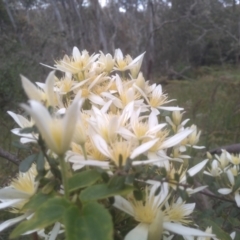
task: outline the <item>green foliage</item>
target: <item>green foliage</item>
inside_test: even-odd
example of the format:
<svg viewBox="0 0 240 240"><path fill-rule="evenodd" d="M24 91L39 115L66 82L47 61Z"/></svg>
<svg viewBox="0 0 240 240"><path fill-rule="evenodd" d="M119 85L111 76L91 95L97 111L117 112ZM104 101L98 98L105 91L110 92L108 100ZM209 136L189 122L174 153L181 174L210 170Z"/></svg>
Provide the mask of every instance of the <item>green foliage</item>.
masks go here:
<svg viewBox="0 0 240 240"><path fill-rule="evenodd" d="M64 223L66 227L66 236L68 240L78 240L81 235L81 239L86 240L113 240L113 228L111 216L107 210L100 204L96 202L88 202L88 203L83 204L81 211L77 206L71 206L65 211L63 219Z"/></svg>
<svg viewBox="0 0 240 240"><path fill-rule="evenodd" d="M55 197L46 201L36 209L34 216L31 219L24 221L17 226L12 233L11 232L10 238L15 238L24 233L31 230L40 229L47 227L61 220L63 215L68 207L70 206L69 202L64 199L64 198L59 197ZM35 200L36 199L32 199L30 202Z"/></svg>
<svg viewBox="0 0 240 240"><path fill-rule="evenodd" d="M133 188L129 186L121 186L121 188L119 188L119 186L112 188L105 184L98 184L89 187L83 190L80 195L80 199L84 202L85 201L93 201L108 198L117 195L125 195L129 193L133 190Z"/></svg>
<svg viewBox="0 0 240 240"><path fill-rule="evenodd" d="M82 188L86 187L93 184L101 178L101 175L95 170L87 170L85 171L76 173L68 180L69 190L70 192L75 191Z"/></svg>

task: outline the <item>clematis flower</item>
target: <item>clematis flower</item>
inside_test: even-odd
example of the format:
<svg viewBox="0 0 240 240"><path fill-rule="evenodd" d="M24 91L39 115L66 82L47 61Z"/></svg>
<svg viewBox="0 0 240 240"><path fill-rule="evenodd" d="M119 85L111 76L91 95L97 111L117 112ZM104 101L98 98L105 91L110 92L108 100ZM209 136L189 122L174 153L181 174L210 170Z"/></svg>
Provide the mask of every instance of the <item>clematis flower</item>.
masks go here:
<svg viewBox="0 0 240 240"><path fill-rule="evenodd" d="M115 65L114 70L123 71L128 70L134 68L133 72L136 73L137 73L137 70L140 69L141 64L143 59L143 57L145 53L143 53L134 59L131 58L130 55L127 55L124 59L122 51L120 49L116 49L115 52L114 59L115 57Z"/></svg>
<svg viewBox="0 0 240 240"><path fill-rule="evenodd" d="M181 235L199 236L208 237L214 237L214 234L207 233L200 230L184 226L189 220L187 220L189 214L191 214L194 208L195 204L186 204L179 200L175 204L169 205L166 202L168 197L166 196L167 191L163 185L161 190L156 196L156 191L160 183L154 185L150 188L145 188L145 197L142 201L137 201L134 197L130 197L126 199L120 196L115 196L115 201L113 205L115 207L134 217L135 220L140 223L126 235L124 239L127 240L134 240L161 239L164 230ZM166 204L165 212L162 207Z"/></svg>
<svg viewBox="0 0 240 240"><path fill-rule="evenodd" d="M44 105L49 106L56 106L58 103L55 92L54 93L55 71L51 71L53 72L50 72L45 82L45 84L41 83L37 83L38 86L35 85L29 80L25 77L23 76L21 76L22 85L26 94L30 100L35 100L43 103Z"/></svg>
<svg viewBox="0 0 240 240"><path fill-rule="evenodd" d="M35 142L36 142L38 138L38 134L30 133L21 133L22 129L29 127L32 127L34 124L35 123L31 120L33 119L29 120L28 119L19 114L16 114L10 111L7 111L7 112L14 120L20 127L21 128L15 128L11 130L12 133L16 135L21 137L20 140L20 142L24 144L24 143Z"/></svg>
<svg viewBox="0 0 240 240"><path fill-rule="evenodd" d="M30 217L33 213L32 212L28 212L22 211L22 208L36 192L38 186L38 182L35 182L35 177L37 176L37 172L34 164L29 170L28 172L24 173L20 172L17 178L14 179L9 186L0 189L0 209L4 209L7 208L11 210L8 210L14 213L21 213L22 215L12 219L10 219L0 224L0 231L1 231L25 219Z"/></svg>
<svg viewBox="0 0 240 240"><path fill-rule="evenodd" d="M184 109L179 107L163 106L163 105L172 101L174 100L168 100L168 99L167 95L163 93L161 85L158 85L154 84L150 86L151 91L147 94L140 88L135 84L134 87L136 88L146 101L148 106L152 109L150 110L155 112L153 113L159 114L159 110L174 111L179 111Z"/></svg>
<svg viewBox="0 0 240 240"><path fill-rule="evenodd" d="M231 193L235 194L234 195L235 201L238 207L240 207L240 188L236 189L233 193L233 188L235 184L235 179L233 174L231 170L230 169L226 171L228 179L230 183L230 184L229 188L224 188L218 189L218 191L220 194L227 195Z"/></svg>
<svg viewBox="0 0 240 240"><path fill-rule="evenodd" d="M74 132L78 117L80 104L80 100L78 96L77 96L71 105L67 110L63 118L57 117L52 117L46 108L40 103L33 100L29 100L30 106L23 104L21 105L31 116L34 120L37 127L40 133L50 149L57 154L60 155L64 154L68 149L70 145Z"/></svg>
<svg viewBox="0 0 240 240"><path fill-rule="evenodd" d="M90 56L89 57L89 53L85 50L84 49L81 53L77 47L74 47L72 52L72 56L70 59L66 54L63 59L59 61L56 61L55 68L59 70L64 72L68 72L73 74L77 74L89 68L92 63L99 57L99 54L94 54ZM78 79L81 80L85 80L83 79ZM83 77L84 79L84 76L80 76Z"/></svg>

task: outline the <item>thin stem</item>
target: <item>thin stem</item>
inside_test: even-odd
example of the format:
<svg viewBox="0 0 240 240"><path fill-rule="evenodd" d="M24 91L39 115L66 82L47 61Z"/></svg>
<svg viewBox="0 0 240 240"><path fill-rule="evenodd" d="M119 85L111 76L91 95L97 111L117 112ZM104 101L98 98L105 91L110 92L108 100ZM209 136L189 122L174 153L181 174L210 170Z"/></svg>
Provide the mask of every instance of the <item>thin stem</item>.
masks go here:
<svg viewBox="0 0 240 240"><path fill-rule="evenodd" d="M64 155L60 156L59 155L60 164L61 168L62 180L64 188L64 193L65 197L68 201L69 197L69 193L68 182L68 169L67 162L65 162Z"/></svg>
<svg viewBox="0 0 240 240"><path fill-rule="evenodd" d="M84 159L87 160L87 155L86 151L85 146L84 144L81 144L82 152L83 150Z"/></svg>

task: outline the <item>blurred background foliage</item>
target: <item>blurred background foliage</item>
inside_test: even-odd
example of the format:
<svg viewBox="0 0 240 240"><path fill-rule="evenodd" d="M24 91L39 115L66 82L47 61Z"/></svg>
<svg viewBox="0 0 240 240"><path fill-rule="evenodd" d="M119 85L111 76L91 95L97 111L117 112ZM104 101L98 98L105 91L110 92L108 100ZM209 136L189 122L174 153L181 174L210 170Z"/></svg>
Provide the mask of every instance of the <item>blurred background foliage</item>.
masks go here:
<svg viewBox="0 0 240 240"><path fill-rule="evenodd" d="M133 58L146 51L142 69L147 80L162 84L170 99L177 99L176 104L185 108L185 118L190 118L192 123L196 124L202 132L201 143L208 149L240 142L240 95L238 91L240 84L240 2L235 0L105 0L0 0L0 136L0 147L20 158L24 151L17 150L12 144L14 140L10 132L14 125L13 121L5 111L10 110L17 112L21 111L18 103L26 100L20 82L20 73L34 81L44 82L50 69L39 65L42 63L53 66L55 60L62 58L66 54L71 54L73 46L77 46L80 50L87 49L90 54L100 51L114 53L114 49L121 48L124 54L130 54ZM3 187L17 171L17 166L0 157L0 183ZM0 233L0 239L6 239L4 233ZM0 218L5 219L3 214Z"/></svg>

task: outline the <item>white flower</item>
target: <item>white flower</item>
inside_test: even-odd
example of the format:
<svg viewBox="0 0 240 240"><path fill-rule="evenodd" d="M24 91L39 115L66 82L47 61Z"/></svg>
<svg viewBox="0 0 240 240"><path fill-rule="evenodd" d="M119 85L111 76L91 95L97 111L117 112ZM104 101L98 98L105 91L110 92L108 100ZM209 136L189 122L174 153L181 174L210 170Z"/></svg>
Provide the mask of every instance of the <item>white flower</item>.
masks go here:
<svg viewBox="0 0 240 240"><path fill-rule="evenodd" d="M132 59L128 54L124 59L122 51L120 49L116 49L115 52L115 57L114 55L115 61L115 65L114 70L123 71L133 68L134 68L134 73L138 72L137 71L137 69L140 69L143 57L145 53L143 53L137 57L133 60Z"/></svg>
<svg viewBox="0 0 240 240"><path fill-rule="evenodd" d="M134 240L161 239L164 230L166 230L180 235L207 236L213 237L213 234L206 233L200 230L187 227L183 226L182 223L186 223L186 219L189 214L193 211L194 204L185 204L178 200L175 205L171 205L164 211L161 209L165 201L166 203L167 192L166 187L162 186L161 190L156 196L156 191L160 184L161 183L152 185L150 190L146 187L145 196L146 196L142 201L138 201L133 198L135 197L129 197L127 200L119 196L115 196L114 206L119 209L134 217L134 219L140 223L126 235L125 240Z"/></svg>
<svg viewBox="0 0 240 240"><path fill-rule="evenodd" d="M29 100L30 106L23 104L21 105L31 116L33 118L40 133L50 149L57 154L60 155L64 154L68 149L70 145L74 132L79 112L79 99L80 98L76 97L71 106L67 109L66 113L63 118L57 117L52 117L46 108L40 103L33 100Z"/></svg>
<svg viewBox="0 0 240 240"><path fill-rule="evenodd" d="M230 187L228 188L222 188L218 190L219 193L224 195L228 195L228 194L232 193L234 185L235 185L235 179L233 174L231 170L230 169L226 172L230 183ZM235 201L238 207L240 207L240 188L238 188L238 190L237 188L233 194L234 194Z"/></svg>
<svg viewBox="0 0 240 240"><path fill-rule="evenodd" d="M147 95L141 88L139 88L135 83L134 87L136 88L146 101L148 106L152 109L150 110L153 111L157 114L159 114L159 109L169 111L179 111L184 109L182 108L177 107L163 106L163 105L172 101L174 100L168 100L167 95L163 93L161 85L158 85L154 84L150 86L151 90Z"/></svg>
<svg viewBox="0 0 240 240"><path fill-rule="evenodd" d="M46 80L45 84L39 83L40 87L38 87L35 85L29 80L23 76L21 76L22 85L24 89L25 92L30 100L35 100L43 103L44 105L49 106L55 106L59 103L56 100L55 92L54 91L55 75L55 71L51 71L53 72L50 72Z"/></svg>
<svg viewBox="0 0 240 240"><path fill-rule="evenodd" d="M36 142L37 138L38 138L38 134L28 133L21 133L21 131L25 128L32 127L34 124L35 123L31 120L29 120L21 115L13 113L14 112L8 111L7 112L14 120L20 127L21 128L15 128L11 130L12 133L18 136L21 136L20 141L22 143Z"/></svg>
<svg viewBox="0 0 240 240"><path fill-rule="evenodd" d="M207 168L208 170L209 171L204 171L204 174L215 177L217 177L221 175L222 171L219 166L219 162L217 160L213 160L211 163L211 168Z"/></svg>
<svg viewBox="0 0 240 240"><path fill-rule="evenodd" d="M24 173L20 172L17 178L13 180L9 186L4 188L0 189L0 209L10 208L10 211L16 213L22 213L23 215L17 217L12 219L10 219L0 224L0 231L4 230L4 229L13 225L31 216L33 212L25 212L21 210L22 208L36 192L38 186L38 182L35 182L35 178L37 174L35 167L35 165L33 165L29 170L28 172Z"/></svg>

